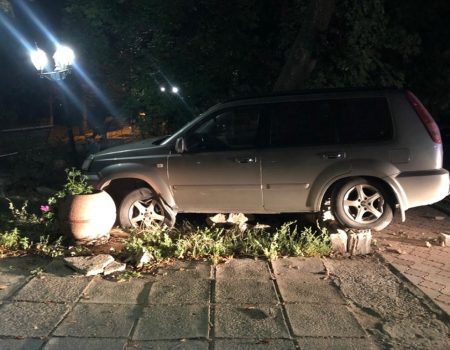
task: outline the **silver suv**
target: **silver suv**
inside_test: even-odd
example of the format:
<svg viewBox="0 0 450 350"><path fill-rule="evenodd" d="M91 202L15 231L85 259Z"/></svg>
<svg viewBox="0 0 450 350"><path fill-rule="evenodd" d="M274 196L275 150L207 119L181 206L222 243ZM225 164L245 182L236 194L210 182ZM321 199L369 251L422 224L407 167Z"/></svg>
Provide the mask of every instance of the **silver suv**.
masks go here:
<svg viewBox="0 0 450 350"><path fill-rule="evenodd" d="M406 209L433 203L444 198L449 193L449 174L442 166L443 153L440 132L432 117L412 92L395 89L373 89L369 90L326 90L233 100L214 106L171 136L162 140L147 140L108 149L88 157L82 168L98 189L104 189L110 193L118 205L118 220L122 227L144 227L159 224L173 225L177 212L196 213L217 213L221 212L268 213L321 212L325 204L330 206L334 216L344 227L381 230L391 222L394 210L398 208L404 221Z"/></svg>

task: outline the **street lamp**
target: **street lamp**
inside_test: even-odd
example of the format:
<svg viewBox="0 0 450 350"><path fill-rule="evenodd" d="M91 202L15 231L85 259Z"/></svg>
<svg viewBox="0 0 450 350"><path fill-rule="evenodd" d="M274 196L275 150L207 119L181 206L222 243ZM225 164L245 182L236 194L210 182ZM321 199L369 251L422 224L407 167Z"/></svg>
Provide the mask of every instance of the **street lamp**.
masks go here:
<svg viewBox="0 0 450 350"><path fill-rule="evenodd" d="M170 87L170 91L174 94L178 94L179 92L179 88L176 86L170 86L172 87L168 86ZM167 89L166 90L166 86L162 85L161 87L160 85L160 91L164 93L165 93Z"/></svg>
<svg viewBox="0 0 450 350"><path fill-rule="evenodd" d="M30 57L32 62L35 67L39 72L40 77L44 77L50 80L58 81L65 79L67 75L71 73L72 66L74 62L75 58L74 52L71 48L62 45L58 45L55 52L53 56L54 64L53 70L49 70L48 63L48 59L46 53L42 50L38 48L30 52Z"/></svg>

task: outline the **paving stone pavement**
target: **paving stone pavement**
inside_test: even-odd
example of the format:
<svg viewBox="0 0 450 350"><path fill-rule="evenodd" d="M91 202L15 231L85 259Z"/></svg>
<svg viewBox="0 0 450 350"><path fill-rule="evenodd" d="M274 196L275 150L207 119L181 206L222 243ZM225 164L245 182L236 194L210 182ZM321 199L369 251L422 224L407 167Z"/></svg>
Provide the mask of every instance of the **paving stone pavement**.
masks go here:
<svg viewBox="0 0 450 350"><path fill-rule="evenodd" d="M450 315L450 247L441 247L439 239L439 233L445 233L450 234L450 217L442 212L431 207L419 207L407 211L406 222L402 223L400 219L396 218L394 223L384 230L375 234L380 254L404 276L437 304L440 308Z"/></svg>
<svg viewBox="0 0 450 350"><path fill-rule="evenodd" d="M0 284L7 288L0 289L0 349L54 350L75 349L218 349L256 350L263 349L291 350L296 349L375 349L373 341L358 322L338 289L325 276L324 266L320 259L288 258L270 263L258 260L237 259L215 267L205 262L176 262L160 269L156 275L146 275L142 278L120 283L110 281L101 277L86 277L76 274L57 260L51 261L39 258L27 257L0 259ZM29 273L39 268L45 271L34 276Z"/></svg>

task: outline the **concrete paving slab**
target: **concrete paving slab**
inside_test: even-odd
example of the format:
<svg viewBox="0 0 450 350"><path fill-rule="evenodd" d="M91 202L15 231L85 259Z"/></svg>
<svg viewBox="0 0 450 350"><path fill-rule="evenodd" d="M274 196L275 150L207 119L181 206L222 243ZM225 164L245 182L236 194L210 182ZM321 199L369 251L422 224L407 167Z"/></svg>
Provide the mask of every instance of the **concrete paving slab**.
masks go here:
<svg viewBox="0 0 450 350"><path fill-rule="evenodd" d="M13 300L41 302L64 302L73 303L77 301L89 283L91 279L83 277L59 277L48 275L41 275L34 278L14 296Z"/></svg>
<svg viewBox="0 0 450 350"><path fill-rule="evenodd" d="M248 259L233 259L228 262L224 264L218 265L216 268L216 276L217 280L224 279L252 279L267 280L271 277L267 261Z"/></svg>
<svg viewBox="0 0 450 350"><path fill-rule="evenodd" d="M253 280L247 280L241 279L237 280L228 278L217 281L215 290L216 292L215 303L254 304L276 304L279 302L273 282L270 280L265 281Z"/></svg>
<svg viewBox="0 0 450 350"><path fill-rule="evenodd" d="M344 305L332 304L286 304L285 307L295 336L306 337L340 337L344 335L348 337L364 337L365 333L354 317Z"/></svg>
<svg viewBox="0 0 450 350"><path fill-rule="evenodd" d="M91 283L85 292L80 302L87 303L123 304L144 304L147 300L150 289L155 279L146 277L137 279L133 279L129 281L119 282L104 279L100 277L96 277Z"/></svg>
<svg viewBox="0 0 450 350"><path fill-rule="evenodd" d="M18 302L11 302L13 303L3 304L0 308L0 335L3 336L28 337L45 337L54 329L67 312L67 306L62 304L46 303Z"/></svg>
<svg viewBox="0 0 450 350"><path fill-rule="evenodd" d="M209 350L209 342L200 340L183 340L181 341L152 341L132 342L128 345L127 349L132 350L136 349L137 350Z"/></svg>
<svg viewBox="0 0 450 350"><path fill-rule="evenodd" d="M280 306L263 305L251 306L244 305L238 306L223 305L217 304L215 310L215 335L220 338L250 338L254 339L279 338L284 338L289 337L288 331Z"/></svg>
<svg viewBox="0 0 450 350"><path fill-rule="evenodd" d="M37 339L0 339L0 349L5 350L39 350L44 342L41 340Z"/></svg>
<svg viewBox="0 0 450 350"><path fill-rule="evenodd" d="M292 275L297 275L298 272L316 275L324 274L323 273L325 270L322 261L318 258L291 257L291 258L279 259L272 262L272 266L276 277L278 278L278 275L284 275L288 277Z"/></svg>
<svg viewBox="0 0 450 350"><path fill-rule="evenodd" d="M178 306L166 305L156 305L144 308L142 315L138 322L133 336L133 340L170 340L190 338L207 338L209 333L209 307L201 305L182 305Z"/></svg>
<svg viewBox="0 0 450 350"><path fill-rule="evenodd" d="M227 350L231 349L236 350L267 350L271 349L276 350L296 350L295 346L293 342L289 340L274 339L248 340L243 339L239 340L219 340L215 342L214 350Z"/></svg>
<svg viewBox="0 0 450 350"><path fill-rule="evenodd" d="M53 334L59 336L90 337L121 338L128 337L135 321L139 315L139 311L134 305L100 304L78 304L69 314L58 327Z"/></svg>
<svg viewBox="0 0 450 350"><path fill-rule="evenodd" d="M176 278L167 276L167 278L159 280L152 285L148 299L148 304L169 304L173 305L184 304L208 304L210 297L211 281L207 279Z"/></svg>
<svg viewBox="0 0 450 350"><path fill-rule="evenodd" d="M327 350L331 349L336 350L359 350L363 349L368 350L373 350L377 348L367 339L355 338L347 338L343 339L333 338L311 338L298 338L297 341L299 345L301 350Z"/></svg>
<svg viewBox="0 0 450 350"><path fill-rule="evenodd" d="M186 261L179 261L177 260L158 269L157 277L174 275L179 276L182 278L197 278L208 279L212 278L212 265L208 262Z"/></svg>
<svg viewBox="0 0 450 350"><path fill-rule="evenodd" d="M43 268L50 263L49 259L33 255L18 257L11 257L0 259L0 271L2 274L25 275L30 275L30 272L40 267Z"/></svg>
<svg viewBox="0 0 450 350"><path fill-rule="evenodd" d="M0 271L0 301L10 300L12 296L16 293L16 291L23 287L28 280L29 280L30 276L12 275L7 274L3 275Z"/></svg>
<svg viewBox="0 0 450 350"><path fill-rule="evenodd" d="M26 256L22 257L12 257L0 259L0 301L9 300L19 289L23 287L28 280L32 278L31 272L39 268L44 268L49 262L49 260L45 258L34 256Z"/></svg>
<svg viewBox="0 0 450 350"><path fill-rule="evenodd" d="M49 339L43 350L61 350L65 349L76 350L123 350L128 339L116 339L94 338L76 338L66 337L60 338L54 337Z"/></svg>
<svg viewBox="0 0 450 350"><path fill-rule="evenodd" d="M284 276L279 276L277 279L277 283L284 302L319 303L326 304L330 303L339 304L345 304L345 301L335 286L330 282L321 279L317 276L305 276L305 273L297 271L295 275L288 278Z"/></svg>
<svg viewBox="0 0 450 350"><path fill-rule="evenodd" d="M60 258L56 258L58 259L55 259L49 264L45 267L45 274L47 274L62 277L75 276L79 276L80 274L73 269L68 266L64 261L64 260Z"/></svg>

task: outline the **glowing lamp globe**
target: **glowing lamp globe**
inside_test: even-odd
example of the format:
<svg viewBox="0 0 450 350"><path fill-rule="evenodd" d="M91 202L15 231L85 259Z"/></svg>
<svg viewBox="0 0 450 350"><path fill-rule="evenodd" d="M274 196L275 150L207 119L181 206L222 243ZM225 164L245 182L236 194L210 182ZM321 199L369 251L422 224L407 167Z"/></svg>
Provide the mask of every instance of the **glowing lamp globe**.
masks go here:
<svg viewBox="0 0 450 350"><path fill-rule="evenodd" d="M47 56L44 51L40 49L37 49L30 52L30 54L31 60L33 64L38 71L42 71L47 65L48 64L48 60Z"/></svg>
<svg viewBox="0 0 450 350"><path fill-rule="evenodd" d="M73 50L66 46L59 45L61 46L58 46L54 55L53 54L53 58L55 62L55 70L65 70L67 67L72 65L75 59L75 56Z"/></svg>

